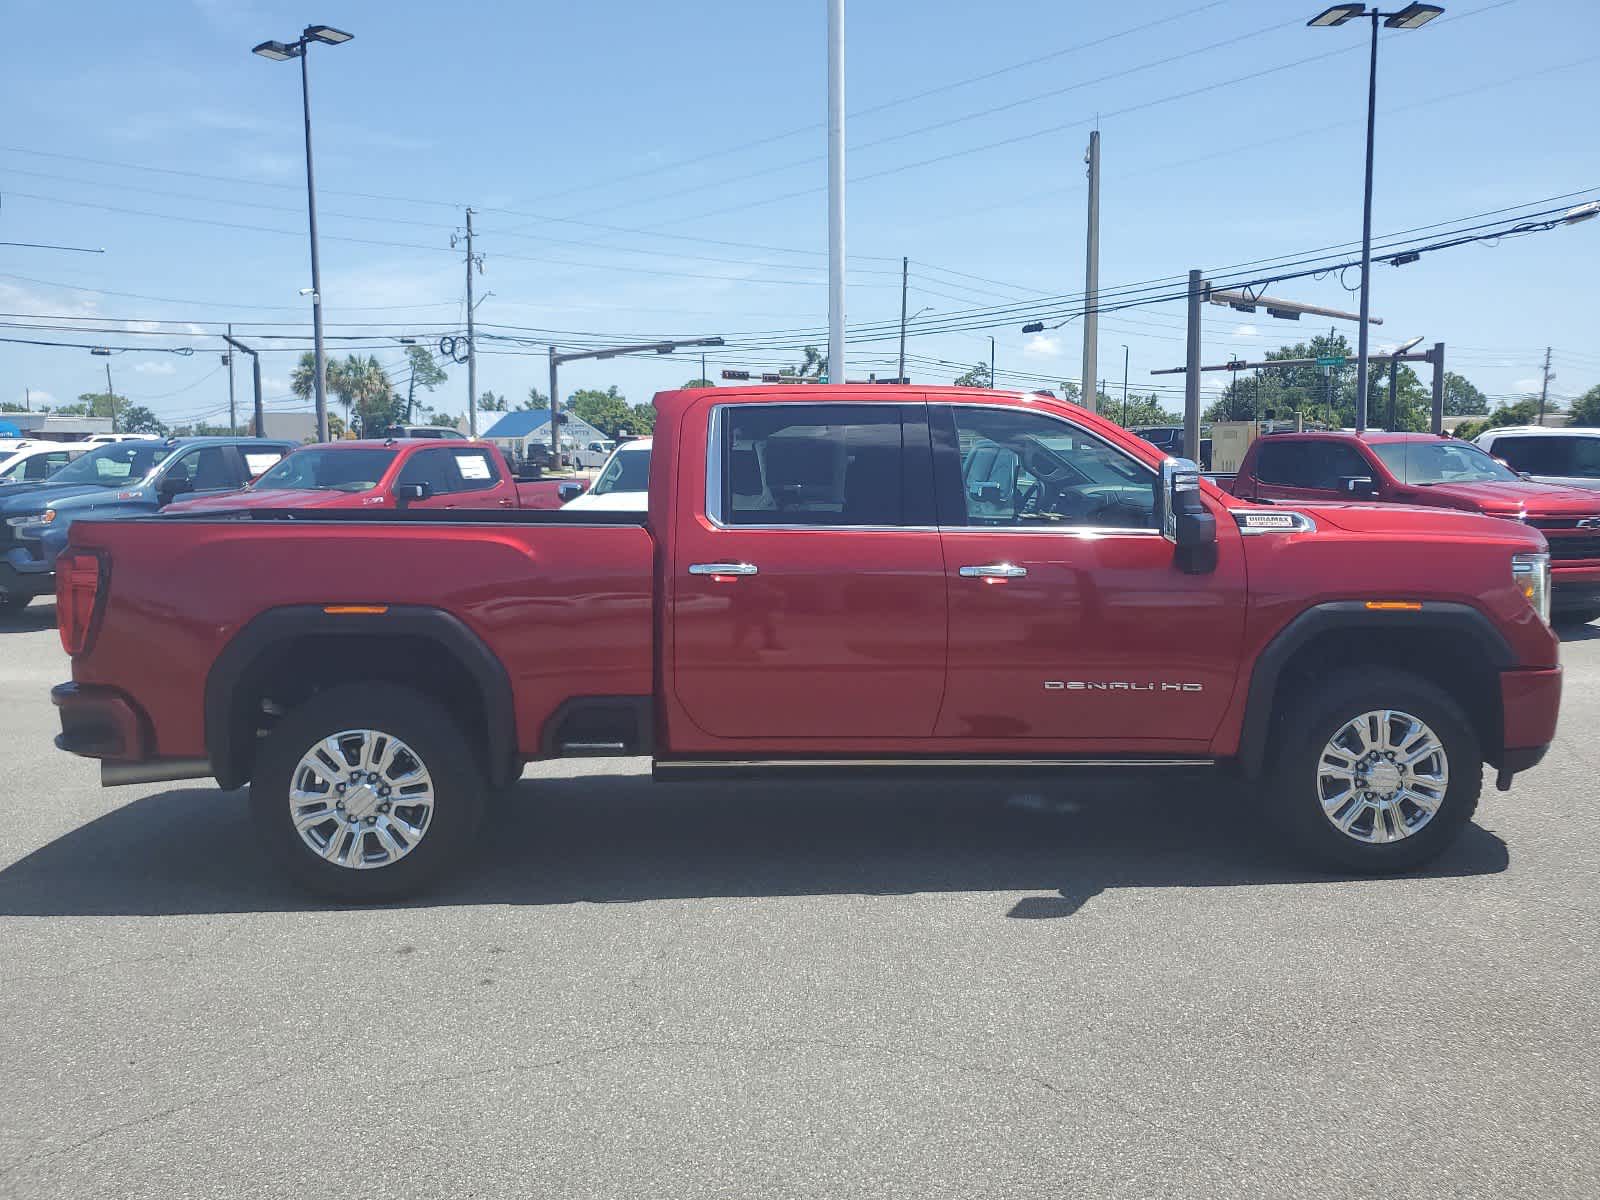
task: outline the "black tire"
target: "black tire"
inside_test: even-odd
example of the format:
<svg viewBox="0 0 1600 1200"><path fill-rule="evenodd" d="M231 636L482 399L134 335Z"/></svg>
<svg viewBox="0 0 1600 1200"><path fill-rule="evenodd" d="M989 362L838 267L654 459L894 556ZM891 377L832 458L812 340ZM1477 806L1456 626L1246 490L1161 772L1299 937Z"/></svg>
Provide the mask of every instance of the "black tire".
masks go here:
<svg viewBox="0 0 1600 1200"><path fill-rule="evenodd" d="M1269 765L1261 798L1269 813L1298 848L1323 866L1363 874L1389 874L1413 869L1439 856L1459 835L1476 810L1482 786L1483 760L1479 739L1470 719L1450 696L1434 684L1407 672L1377 668L1337 673L1294 700L1273 726L1277 755ZM1318 773L1324 749L1346 723L1365 713L1385 708L1415 715L1435 733L1447 759L1449 775L1445 795L1431 820L1406 837L1383 843L1364 842L1337 829L1323 809Z"/></svg>
<svg viewBox="0 0 1600 1200"><path fill-rule="evenodd" d="M28 606L33 597L29 595L24 595L0 590L0 614L11 614L20 612Z"/></svg>
<svg viewBox="0 0 1600 1200"><path fill-rule="evenodd" d="M484 811L484 776L469 743L444 709L415 691L391 685L351 684L324 691L288 713L262 746L250 786L249 803L256 830L277 865L300 886L319 895L342 902L369 903L393 900L419 893L458 864L472 845ZM321 740L346 730L374 730L393 736L411 748L432 778L434 803L425 828L401 856L387 865L358 869L329 861L308 846L294 826L289 800L291 784L303 756ZM375 845L363 835L361 845Z"/></svg>
<svg viewBox="0 0 1600 1200"><path fill-rule="evenodd" d="M1587 624L1600 618L1600 606L1589 608L1578 608L1555 611L1552 615L1552 624L1558 626L1573 626Z"/></svg>

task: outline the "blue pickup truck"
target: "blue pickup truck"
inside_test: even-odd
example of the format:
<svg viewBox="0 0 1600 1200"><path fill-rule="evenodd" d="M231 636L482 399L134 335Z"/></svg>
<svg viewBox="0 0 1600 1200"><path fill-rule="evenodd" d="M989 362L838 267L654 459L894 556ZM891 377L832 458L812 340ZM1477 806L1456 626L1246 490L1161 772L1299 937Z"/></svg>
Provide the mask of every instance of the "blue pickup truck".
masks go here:
<svg viewBox="0 0 1600 1200"><path fill-rule="evenodd" d="M36 596L54 591L54 561L65 539L59 535L77 518L102 519L151 514L175 499L240 489L294 448L294 442L240 437L194 437L108 443L89 451L41 482L9 484L0 494L0 611L22 607Z"/></svg>

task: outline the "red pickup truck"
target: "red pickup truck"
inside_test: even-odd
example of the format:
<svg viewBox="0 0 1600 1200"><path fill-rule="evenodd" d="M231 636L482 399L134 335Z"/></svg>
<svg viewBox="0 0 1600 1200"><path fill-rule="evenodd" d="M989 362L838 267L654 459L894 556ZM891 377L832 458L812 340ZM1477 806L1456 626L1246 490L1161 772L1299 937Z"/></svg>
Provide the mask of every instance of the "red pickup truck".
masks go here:
<svg viewBox="0 0 1600 1200"><path fill-rule="evenodd" d="M165 512L186 513L270 509L476 509L480 508L553 509L582 493L587 484L576 480L517 481L497 447L480 442L418 438L414 439L356 440L310 445L295 449L243 490L172 503Z"/></svg>
<svg viewBox="0 0 1600 1200"><path fill-rule="evenodd" d="M1317 859L1363 873L1407 869L1440 853L1473 814L1487 761L1502 785L1540 760L1555 731L1561 683L1543 534L1523 524L1412 507L1250 505L1201 481L1195 468L1080 408L1042 396L957 388L813 386L689 390L658 395L647 512L266 510L75 524L59 569L58 622L73 678L55 689L63 749L101 759L103 784L213 777L226 789L246 784L261 843L304 885L343 899L393 897L421 887L466 850L490 790L511 785L527 761L565 755L653 755L657 778L963 771L985 782L1023 772L1222 771Z"/></svg>
<svg viewBox="0 0 1600 1200"><path fill-rule="evenodd" d="M1600 618L1600 494L1584 489L1537 482L1522 476L1471 443L1431 434L1316 432L1266 435L1251 444L1230 489L1241 498L1277 504L1316 504L1336 501L1383 502L1460 510L1520 521L1541 531L1548 540L1553 580L1552 610L1555 622L1583 623Z"/></svg>

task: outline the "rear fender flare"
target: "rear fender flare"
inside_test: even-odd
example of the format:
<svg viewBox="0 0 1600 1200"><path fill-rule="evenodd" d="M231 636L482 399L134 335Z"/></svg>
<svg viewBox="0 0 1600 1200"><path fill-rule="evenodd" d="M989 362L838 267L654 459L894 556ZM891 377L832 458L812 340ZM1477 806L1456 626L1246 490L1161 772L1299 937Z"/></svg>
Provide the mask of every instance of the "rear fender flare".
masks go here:
<svg viewBox="0 0 1600 1200"><path fill-rule="evenodd" d="M232 716L236 690L258 663L294 641L309 635L402 635L432 640L463 665L480 691L486 722L485 734L489 758L485 771L493 785L504 786L515 780L521 765L517 755L513 688L506 668L480 637L458 618L444 610L423 606L392 606L375 613L328 613L322 605L295 605L271 609L253 618L227 643L211 667L205 684L204 715L207 752L221 787L236 788L248 781L252 747L242 746Z"/></svg>

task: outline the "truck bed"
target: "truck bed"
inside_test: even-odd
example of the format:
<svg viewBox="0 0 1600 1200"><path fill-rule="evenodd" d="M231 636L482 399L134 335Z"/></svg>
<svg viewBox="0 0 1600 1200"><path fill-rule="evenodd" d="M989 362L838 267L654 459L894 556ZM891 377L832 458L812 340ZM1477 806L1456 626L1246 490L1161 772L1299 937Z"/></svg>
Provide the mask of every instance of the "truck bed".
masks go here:
<svg viewBox="0 0 1600 1200"><path fill-rule="evenodd" d="M273 610L416 606L459 622L506 667L514 693L516 749L528 757L538 753L545 724L563 703L575 696L649 696L652 688L652 574L654 546L642 514L568 513L557 510L363 512L359 510L258 510L75 524L73 546L106 552L112 566L96 639L74 665L77 683L113 685L129 693L142 710L163 712L159 744L146 747L153 757L204 756L207 676L229 643L252 621ZM349 635L360 636L359 613L351 613Z"/></svg>

